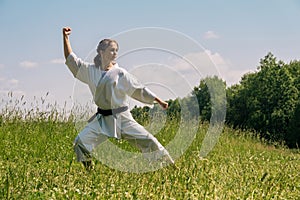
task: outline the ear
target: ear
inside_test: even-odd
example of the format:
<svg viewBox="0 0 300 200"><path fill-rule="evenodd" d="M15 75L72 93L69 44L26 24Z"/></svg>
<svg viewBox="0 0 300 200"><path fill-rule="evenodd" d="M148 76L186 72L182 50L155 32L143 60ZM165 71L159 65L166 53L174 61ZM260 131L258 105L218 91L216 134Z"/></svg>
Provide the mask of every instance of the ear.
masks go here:
<svg viewBox="0 0 300 200"><path fill-rule="evenodd" d="M98 54L100 57L101 59L103 56L103 51L101 50L99 50Z"/></svg>
<svg viewBox="0 0 300 200"><path fill-rule="evenodd" d="M103 55L104 51L103 50L99 50L99 54L102 55Z"/></svg>

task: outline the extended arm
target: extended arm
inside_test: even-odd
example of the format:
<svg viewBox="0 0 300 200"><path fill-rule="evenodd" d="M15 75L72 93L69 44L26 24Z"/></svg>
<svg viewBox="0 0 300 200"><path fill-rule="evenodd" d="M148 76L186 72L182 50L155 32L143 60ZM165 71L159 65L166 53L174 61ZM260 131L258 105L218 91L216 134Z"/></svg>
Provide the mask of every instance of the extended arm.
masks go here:
<svg viewBox="0 0 300 200"><path fill-rule="evenodd" d="M158 102L163 109L167 109L168 107L168 103L164 101L157 97L156 96L155 101Z"/></svg>
<svg viewBox="0 0 300 200"><path fill-rule="evenodd" d="M63 38L64 54L66 60L67 58L72 52L72 50L71 45L69 40L69 36L71 33L71 28L69 27L64 27L63 30Z"/></svg>
<svg viewBox="0 0 300 200"><path fill-rule="evenodd" d="M134 99L139 101L143 103L151 105L155 101L164 109L168 109L168 103L162 100L156 95L146 87L139 82L134 76L130 74L126 71L124 71L119 81L118 82L118 88L126 93L126 94Z"/></svg>

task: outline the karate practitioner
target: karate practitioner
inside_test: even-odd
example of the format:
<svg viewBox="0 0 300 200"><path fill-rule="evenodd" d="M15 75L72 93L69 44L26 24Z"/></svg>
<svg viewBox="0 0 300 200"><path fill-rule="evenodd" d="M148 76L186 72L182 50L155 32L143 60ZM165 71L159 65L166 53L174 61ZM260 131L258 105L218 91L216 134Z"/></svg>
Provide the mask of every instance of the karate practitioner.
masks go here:
<svg viewBox="0 0 300 200"><path fill-rule="evenodd" d="M153 104L155 100L163 109L168 109L168 103L162 100L140 83L130 74L124 69L118 66L116 62L119 47L116 41L109 39L104 39L98 44L97 51L97 55L94 59L94 63L87 63L80 59L72 50L69 38L71 31L71 27L63 27L63 34L64 55L66 59L66 64L74 76L76 78L88 85L93 97L94 102L98 107L97 113L90 119L88 123L75 139L74 144L74 150L77 157L77 161L82 162L87 170L92 169L92 154L94 149L100 144L110 137L127 140L130 144L134 145L144 153L154 152L155 154L151 161L157 161L163 158L168 162L173 164L174 162L165 148L161 145L159 141L142 126L134 120L128 108L128 97L131 97L141 102L148 104Z"/></svg>

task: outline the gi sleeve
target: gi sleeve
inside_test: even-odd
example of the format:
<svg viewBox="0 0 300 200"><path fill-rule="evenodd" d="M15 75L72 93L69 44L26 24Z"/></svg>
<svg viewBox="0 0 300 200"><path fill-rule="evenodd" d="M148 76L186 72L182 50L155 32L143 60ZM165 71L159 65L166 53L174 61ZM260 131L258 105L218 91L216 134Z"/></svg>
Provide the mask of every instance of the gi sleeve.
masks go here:
<svg viewBox="0 0 300 200"><path fill-rule="evenodd" d="M77 55L73 52L71 53L70 53L66 60L65 64L67 65L69 69L72 73L74 77L85 83L88 83L89 79L89 72L88 68L89 64L85 62L81 59L77 57Z"/></svg>
<svg viewBox="0 0 300 200"><path fill-rule="evenodd" d="M125 71L120 75L119 84L122 90L129 96L143 103L152 105L153 104L156 97L156 95L142 84L132 75Z"/></svg>

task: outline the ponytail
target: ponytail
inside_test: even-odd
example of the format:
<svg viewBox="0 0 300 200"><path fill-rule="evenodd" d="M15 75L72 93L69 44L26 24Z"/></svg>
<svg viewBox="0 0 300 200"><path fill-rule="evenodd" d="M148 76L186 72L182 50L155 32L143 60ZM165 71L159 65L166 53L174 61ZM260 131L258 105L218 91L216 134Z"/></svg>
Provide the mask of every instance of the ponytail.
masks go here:
<svg viewBox="0 0 300 200"><path fill-rule="evenodd" d="M94 63L96 68L100 68L101 64L101 58L100 54L97 54L94 59Z"/></svg>

